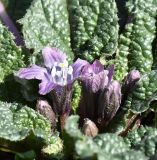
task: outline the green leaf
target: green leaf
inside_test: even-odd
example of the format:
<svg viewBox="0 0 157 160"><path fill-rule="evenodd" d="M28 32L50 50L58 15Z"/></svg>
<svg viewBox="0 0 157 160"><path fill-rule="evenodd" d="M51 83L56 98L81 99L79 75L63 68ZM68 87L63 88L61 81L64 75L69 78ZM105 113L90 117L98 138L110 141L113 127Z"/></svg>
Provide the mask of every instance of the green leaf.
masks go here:
<svg viewBox="0 0 157 160"><path fill-rule="evenodd" d="M61 139L60 139L58 134L56 135L54 135L51 137L50 144L42 149L42 154L43 154L45 159L53 159L62 160L63 158L63 143Z"/></svg>
<svg viewBox="0 0 157 160"><path fill-rule="evenodd" d="M149 127L140 127L140 128L136 130L129 133L126 138L130 141L132 148L134 148L134 149L142 151L142 152L146 154L144 155L151 157L149 156L153 156L156 152L157 150L156 145L157 147L157 139L156 141L157 135L157 129Z"/></svg>
<svg viewBox="0 0 157 160"><path fill-rule="evenodd" d="M145 73L151 71L152 66L153 62L152 45L153 40L155 39L156 27L157 5L154 0L146 0L148 1L139 0L133 1L135 0L129 0L127 6L129 14L129 20L127 25L125 26L124 33L120 36L117 55L116 58L116 76L115 76L117 80L122 80L127 73L128 70L136 69L140 71L141 73Z"/></svg>
<svg viewBox="0 0 157 160"><path fill-rule="evenodd" d="M110 56L114 53L117 47L118 35L118 26L117 7L115 1L116 0L105 0L107 1L101 0L68 0L69 22L70 22L71 34L71 38L72 48L75 53L81 58L87 59L87 60L91 61L101 56L109 57Z"/></svg>
<svg viewBox="0 0 157 160"><path fill-rule="evenodd" d="M91 160L89 159L95 159L93 160L97 159L97 154L100 150L100 149L91 138L86 138L83 140L78 140L75 145L75 156L74 154L75 159L79 159L83 160L87 159Z"/></svg>
<svg viewBox="0 0 157 160"><path fill-rule="evenodd" d="M6 27L2 25L1 21L0 24L0 76L0 100L5 101L13 102L18 100L19 102L23 102L20 91L20 86L15 80L13 75L14 71L16 71L20 68L25 66L24 57L24 53L21 47L17 47L14 41L14 37L12 33L10 33ZM16 93L15 91L16 89Z"/></svg>
<svg viewBox="0 0 157 160"><path fill-rule="evenodd" d="M70 116L67 120L66 125L65 123L65 128L63 133L64 145L65 146L64 149L65 156L68 158L68 157L72 157L74 153L75 149L75 142L78 140L80 140L84 138L82 133L80 131L78 127L77 121L78 123L79 116Z"/></svg>
<svg viewBox="0 0 157 160"><path fill-rule="evenodd" d="M30 148L34 150L38 151L46 144L47 144L51 135L51 127L48 121L43 117L32 109L18 104L15 104L0 102L0 113L1 111L0 120L0 147L15 152L24 152L30 150Z"/></svg>
<svg viewBox="0 0 157 160"><path fill-rule="evenodd" d="M122 137L118 136L115 134L100 134L94 138L94 142L102 149L102 152L105 152L112 155L121 153L125 152L129 150L129 147L127 143L125 143Z"/></svg>
<svg viewBox="0 0 157 160"><path fill-rule="evenodd" d="M129 144L125 142L123 138L118 136L114 134L101 134L92 140L91 138L87 138L81 141L82 140L78 140L75 145L76 154L74 159L85 160L89 159L98 160L112 160L110 159L117 160L133 160L137 158L135 157L139 157L140 160L146 160L148 159L142 152L133 150L129 148Z"/></svg>
<svg viewBox="0 0 157 160"><path fill-rule="evenodd" d="M3 82L5 77L22 67L24 67L24 55L22 53L22 49L19 47L17 47L13 40L14 39L13 35L9 32L7 28L5 27L0 23L0 74L1 74L0 78L0 82Z"/></svg>
<svg viewBox="0 0 157 160"><path fill-rule="evenodd" d="M64 150L67 152L64 152L66 158L72 158L78 160L88 160L86 159L92 160L90 159L97 160L112 160L110 159L117 160L125 160L127 159L132 160L137 155L141 155L141 158L146 159L144 155L140 152L138 152L130 150L129 145L130 144L121 137L116 135L117 134L100 134L93 139L93 138L85 136L84 137L78 128L77 120L78 122L78 116L73 116L69 117L66 124L64 134L63 133Z"/></svg>
<svg viewBox="0 0 157 160"><path fill-rule="evenodd" d="M71 60L73 59L73 55L71 51L70 44L70 29L68 21L68 16L66 0L34 0L31 5L23 19L20 20L20 22L23 26L23 33L25 41L27 47L35 49L35 53L37 53L46 46L56 47L63 51L68 55Z"/></svg>
<svg viewBox="0 0 157 160"><path fill-rule="evenodd" d="M150 104L153 100L157 99L157 70L152 70L152 71L142 76L142 77L137 83L133 92L129 94L129 95L127 99L126 103L124 107L125 109L129 109L134 113L141 113L149 109L150 105Z"/></svg>
<svg viewBox="0 0 157 160"><path fill-rule="evenodd" d="M35 160L36 156L35 152L31 150L32 151L28 151L23 153L17 153L15 156L15 160Z"/></svg>
<svg viewBox="0 0 157 160"><path fill-rule="evenodd" d="M128 151L124 153L118 154L113 157L113 160L136 160L138 157L138 160L148 160L149 158L144 155L145 154L139 151L131 150ZM108 160L110 160L109 158Z"/></svg>
<svg viewBox="0 0 157 160"><path fill-rule="evenodd" d="M75 81L73 85L72 99L72 103L71 101L72 108L74 112L75 115L77 111L77 109L78 109L81 98L81 94L82 88L78 81Z"/></svg>

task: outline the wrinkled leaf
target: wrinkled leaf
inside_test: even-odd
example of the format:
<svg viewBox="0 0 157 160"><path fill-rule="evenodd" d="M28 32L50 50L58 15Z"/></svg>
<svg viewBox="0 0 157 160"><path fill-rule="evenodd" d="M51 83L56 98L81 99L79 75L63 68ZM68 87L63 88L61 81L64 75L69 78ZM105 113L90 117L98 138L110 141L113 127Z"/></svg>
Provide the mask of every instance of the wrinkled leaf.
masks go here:
<svg viewBox="0 0 157 160"><path fill-rule="evenodd" d="M74 1L68 0L68 4L69 18L70 23L72 44L72 48L76 55L80 57L88 60L91 61L101 56L109 57L110 56L114 53L117 47L118 31L118 25L117 8L116 4L114 0L105 0L107 1L99 0L72 0Z"/></svg>
<svg viewBox="0 0 157 160"><path fill-rule="evenodd" d="M156 145L157 147L157 139L156 141L157 135L157 130L155 128L147 127L142 127L138 129L129 133L127 137L127 138L130 142L133 149L141 151L147 156L149 156L149 157L154 155L155 154L157 150Z"/></svg>
<svg viewBox="0 0 157 160"><path fill-rule="evenodd" d="M1 114L0 119L1 119L0 124L0 140L1 148L12 150L18 152L24 152L31 149L37 150L41 149L44 145L48 143L50 135L51 129L49 122L43 117L32 109L25 106L20 106L22 105L8 103L0 102L0 110Z"/></svg>
<svg viewBox="0 0 157 160"><path fill-rule="evenodd" d="M152 101L157 99L157 72L156 70L152 70L152 71L142 76L140 80L137 83L133 92L129 94L125 105L126 109L130 109L132 112L136 113L140 113L145 111L150 108L150 104Z"/></svg>
<svg viewBox="0 0 157 160"><path fill-rule="evenodd" d="M22 53L22 49L19 47L17 47L13 40L14 38L12 34L8 31L6 27L4 27L0 22L0 74L1 74L0 78L0 82L3 82L5 77L14 72L12 71L14 71L20 68L20 67L24 67L24 63L23 58L24 60L24 55Z"/></svg>
<svg viewBox="0 0 157 160"><path fill-rule="evenodd" d="M70 30L68 22L68 16L66 0L34 0L31 5L23 19L20 20L20 22L23 26L23 33L25 41L27 47L35 49L35 53L37 53L46 46L56 47L63 51L68 55L71 60L73 59L73 55L70 48Z"/></svg>
<svg viewBox="0 0 157 160"><path fill-rule="evenodd" d="M46 145L42 150L42 153L45 158L48 159L53 159L62 160L63 158L63 143L61 139L60 140L58 133L57 135L53 135L51 138L50 143L47 147Z"/></svg>
<svg viewBox="0 0 157 160"><path fill-rule="evenodd" d="M135 0L131 0L127 2L128 16L128 22L125 27L124 31L120 36L117 54L116 59L116 74L115 76L117 80L122 80L127 73L128 70L136 69L140 71L141 73L145 73L151 71L152 66L153 62L152 45L153 40L155 39L156 25L157 7L157 3L153 0L146 0L148 1L139 0L133 1Z"/></svg>
<svg viewBox="0 0 157 160"><path fill-rule="evenodd" d="M78 124L77 124L79 117L77 116L70 116L67 120L63 134L64 144L65 148L64 146L64 152L66 157L72 157L75 149L75 142L80 139L83 139L83 135L79 129L78 128Z"/></svg>

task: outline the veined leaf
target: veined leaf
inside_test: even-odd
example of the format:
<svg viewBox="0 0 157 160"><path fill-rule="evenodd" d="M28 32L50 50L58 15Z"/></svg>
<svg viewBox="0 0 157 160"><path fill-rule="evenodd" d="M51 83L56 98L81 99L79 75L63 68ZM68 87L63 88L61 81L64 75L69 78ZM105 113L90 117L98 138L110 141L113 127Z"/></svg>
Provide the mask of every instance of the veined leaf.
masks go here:
<svg viewBox="0 0 157 160"><path fill-rule="evenodd" d="M117 80L122 80L127 73L128 70L136 69L140 71L141 73L145 73L151 71L152 66L153 62L152 45L153 40L155 39L156 25L157 7L157 3L153 0L149 0L145 1L141 0L129 0L127 4L128 12L129 15L128 20L128 24L126 24L124 31L120 36L116 61L116 69L117 71L115 76Z"/></svg>
<svg viewBox="0 0 157 160"><path fill-rule="evenodd" d="M25 42L27 47L35 49L35 53L37 53L46 46L56 47L63 51L68 55L71 60L73 59L73 55L70 46L70 29L68 21L68 14L66 0L34 0L31 5L23 19L20 20L20 22L23 26L23 31Z"/></svg>
<svg viewBox="0 0 157 160"><path fill-rule="evenodd" d="M80 57L88 60L91 61L102 56L108 57L112 55L115 51L117 47L118 33L118 26L117 7L115 1L116 0L105 0L107 1L101 0L68 0L68 5L69 17L71 32L71 38L72 48L76 55Z"/></svg>
<svg viewBox="0 0 157 160"><path fill-rule="evenodd" d="M12 102L17 100L21 102L24 100L21 97L20 89L20 85L16 82L15 81L13 76L13 72L18 70L20 68L25 66L24 57L24 53L21 47L17 47L14 41L14 37L12 33L10 33L6 27L2 25L1 21L0 24L0 76L0 100ZM15 91L16 89L16 93Z"/></svg>
<svg viewBox="0 0 157 160"><path fill-rule="evenodd" d="M143 152L144 154L145 152L145 155L150 157L156 154L157 147L156 149L157 142L156 137L157 139L157 130L155 128L147 127L140 127L140 128L134 131L132 131L128 134L126 138L130 141L131 145L132 148Z"/></svg>
<svg viewBox="0 0 157 160"><path fill-rule="evenodd" d="M5 149L18 152L24 152L30 150L30 148L38 151L39 150L46 144L47 144L51 135L51 127L48 121L43 117L32 109L25 106L20 106L22 105L8 103L0 102L0 110L1 114L0 119L0 146Z"/></svg>
<svg viewBox="0 0 157 160"><path fill-rule="evenodd" d="M14 38L12 34L8 31L6 27L3 26L1 22L0 23L0 72L1 76L0 77L0 82L3 82L5 77L12 73L14 73L12 72L19 69L19 68L24 66L24 59L23 61L24 55L22 53L22 49L19 47L17 47L13 40Z"/></svg>
<svg viewBox="0 0 157 160"><path fill-rule="evenodd" d="M140 160L147 160L147 158L143 153L139 151L131 150L128 142L123 139L122 137L118 136L115 134L100 134L94 138L94 139L90 137L84 136L80 133L77 122L78 120L78 116L71 116L67 121L63 138L64 138L65 150L69 151L65 153L66 158L68 158L76 160L85 160L89 159L98 160L112 160L110 159L117 160L127 160L125 159L131 160L135 160L136 156L140 156Z"/></svg>
<svg viewBox="0 0 157 160"><path fill-rule="evenodd" d="M130 109L133 113L141 113L149 109L150 105L150 104L152 101L157 99L157 70L152 70L152 71L144 75L143 76L137 83L133 92L129 94L128 99L127 97L126 103L125 105L126 109Z"/></svg>

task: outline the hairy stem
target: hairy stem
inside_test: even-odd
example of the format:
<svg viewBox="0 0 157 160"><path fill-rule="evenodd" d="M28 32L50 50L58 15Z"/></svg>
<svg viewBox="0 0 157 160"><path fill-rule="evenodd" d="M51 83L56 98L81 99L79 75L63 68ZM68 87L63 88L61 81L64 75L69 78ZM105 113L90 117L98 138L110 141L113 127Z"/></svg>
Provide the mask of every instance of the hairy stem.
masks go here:
<svg viewBox="0 0 157 160"><path fill-rule="evenodd" d="M10 32L12 32L15 37L15 43L19 46L23 46L24 44L24 42L19 32L11 19L7 13L4 6L2 2L0 0L0 17L2 21L8 28Z"/></svg>

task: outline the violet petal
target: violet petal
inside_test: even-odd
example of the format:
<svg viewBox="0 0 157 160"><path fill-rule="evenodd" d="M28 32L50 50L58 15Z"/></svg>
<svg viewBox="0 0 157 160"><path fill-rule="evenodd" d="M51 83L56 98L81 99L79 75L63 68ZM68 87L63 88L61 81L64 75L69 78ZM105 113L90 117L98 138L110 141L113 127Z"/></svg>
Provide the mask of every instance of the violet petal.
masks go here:
<svg viewBox="0 0 157 160"><path fill-rule="evenodd" d="M104 69L103 65L101 64L99 60L96 60L92 63L94 64L89 64L89 63L83 68L82 73L83 76L92 76L99 73L103 71Z"/></svg>
<svg viewBox="0 0 157 160"><path fill-rule="evenodd" d="M104 66L101 64L99 60L95 60L92 65L93 72L96 74L97 74L102 71L104 70Z"/></svg>
<svg viewBox="0 0 157 160"><path fill-rule="evenodd" d="M99 98L98 113L99 117L101 117L105 119L106 121L107 122L111 120L114 116L119 108L121 103L121 87L119 82L117 81L112 81L108 87L103 91L105 92L102 92Z"/></svg>
<svg viewBox="0 0 157 160"><path fill-rule="evenodd" d="M57 86L55 84L49 81L42 81L39 85L39 94L44 95L45 95L55 88Z"/></svg>
<svg viewBox="0 0 157 160"><path fill-rule="evenodd" d="M56 48L46 47L42 50L42 53L44 61L45 66L49 68L50 70L56 61L57 62L61 63L66 60L66 56L63 52Z"/></svg>
<svg viewBox="0 0 157 160"><path fill-rule="evenodd" d="M24 79L28 79L28 80L32 79L36 79L41 80L44 78L44 75L47 71L45 68L37 66L38 65L32 65L31 67L27 68L23 68L18 71L16 75L17 76L20 78Z"/></svg>
<svg viewBox="0 0 157 160"><path fill-rule="evenodd" d="M83 77L82 80L82 81L88 89L90 91L94 93L95 93L99 90L103 90L108 84L109 80L108 82L108 71L106 70L103 71L97 74L92 77L88 77L87 75L87 77Z"/></svg>
<svg viewBox="0 0 157 160"><path fill-rule="evenodd" d="M73 71L73 77L76 78L80 76L82 72L83 67L87 65L88 64L90 63L86 62L88 61L82 60L78 58L72 65Z"/></svg>
<svg viewBox="0 0 157 160"><path fill-rule="evenodd" d="M93 68L91 64L88 64L84 66L82 70L82 76L85 77L90 77L91 76L92 77L94 75Z"/></svg>
<svg viewBox="0 0 157 160"><path fill-rule="evenodd" d="M108 69L109 73L108 74L108 78L109 82L111 82L114 72L114 65L111 65Z"/></svg>

